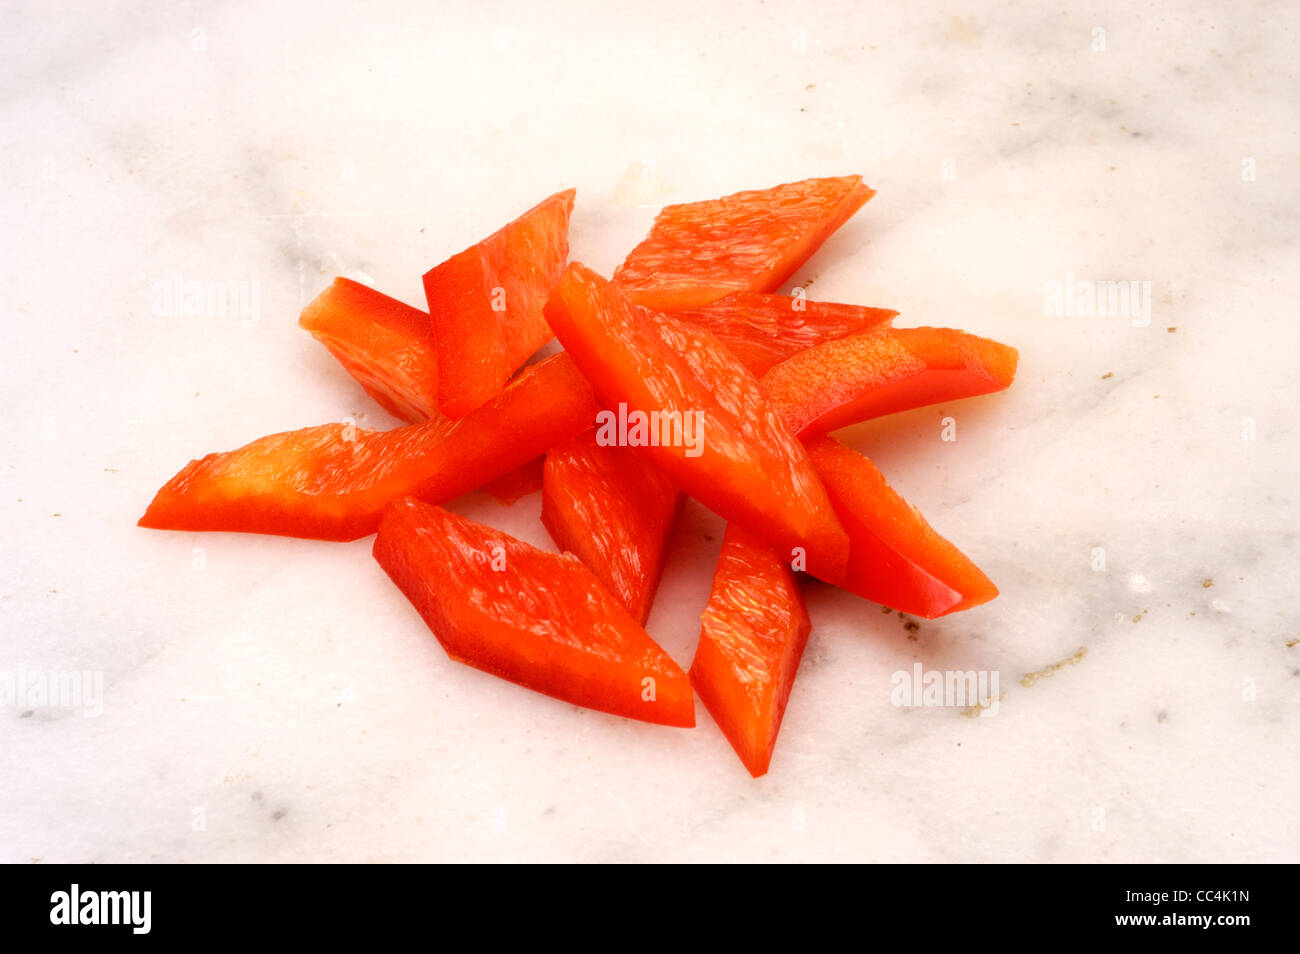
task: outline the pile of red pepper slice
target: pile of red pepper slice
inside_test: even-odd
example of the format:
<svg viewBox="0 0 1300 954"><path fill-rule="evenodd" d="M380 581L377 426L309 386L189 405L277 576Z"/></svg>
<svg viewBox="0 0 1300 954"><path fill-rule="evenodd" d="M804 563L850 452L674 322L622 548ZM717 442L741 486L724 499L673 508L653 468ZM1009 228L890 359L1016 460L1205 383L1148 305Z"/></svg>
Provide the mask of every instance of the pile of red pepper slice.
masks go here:
<svg viewBox="0 0 1300 954"><path fill-rule="evenodd" d="M856 176L804 181L666 208L610 280L568 258L568 226L575 192L563 191L424 275L428 314L341 277L307 306L299 320L382 407L408 425L381 432L331 424L263 437L241 448L192 461L160 489L139 524L155 529L251 532L347 541L375 533L374 557L415 606L451 657L577 705L665 725L694 726L697 694L753 776L765 774L810 628L799 581L804 573L905 613L932 618L976 606L998 595L991 581L890 487L873 463L827 433L881 415L1006 389L1014 378L1018 352L1005 345L948 328L892 328L895 311L774 294L829 236L875 194ZM648 635L645 628L685 494L728 521L693 663L686 674ZM477 487L507 503L541 489L543 523L561 552L545 552L441 507ZM564 351L528 363L554 336Z"/></svg>

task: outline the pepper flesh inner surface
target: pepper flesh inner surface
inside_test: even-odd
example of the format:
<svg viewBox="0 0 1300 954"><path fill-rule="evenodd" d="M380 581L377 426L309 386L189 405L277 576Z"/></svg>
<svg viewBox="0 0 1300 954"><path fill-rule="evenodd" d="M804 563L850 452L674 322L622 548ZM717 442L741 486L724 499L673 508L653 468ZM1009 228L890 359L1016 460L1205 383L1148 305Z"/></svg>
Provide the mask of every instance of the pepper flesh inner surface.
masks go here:
<svg viewBox="0 0 1300 954"><path fill-rule="evenodd" d="M771 292L778 288L849 218L876 193L856 175L833 178L810 179L700 202L666 206L657 216L648 236L631 252L615 272L614 280L634 303L662 311L699 306L738 291Z"/></svg>

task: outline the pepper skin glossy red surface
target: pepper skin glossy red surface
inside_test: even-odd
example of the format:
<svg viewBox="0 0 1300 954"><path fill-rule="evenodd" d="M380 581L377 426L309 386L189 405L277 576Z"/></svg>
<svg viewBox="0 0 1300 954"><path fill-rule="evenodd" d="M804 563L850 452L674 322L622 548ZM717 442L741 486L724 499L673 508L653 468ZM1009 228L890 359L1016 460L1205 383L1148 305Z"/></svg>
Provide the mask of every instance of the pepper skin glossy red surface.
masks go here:
<svg viewBox="0 0 1300 954"><path fill-rule="evenodd" d="M459 422L440 420L384 432L359 429L346 424L329 424L264 437L232 452L213 454L191 462L161 488L138 525L149 528L194 531L237 531L348 541L374 532L386 503L405 494L436 502L448 501L514 469L592 425L597 408L589 387L565 355L556 355L528 368L505 391Z"/></svg>
<svg viewBox="0 0 1300 954"><path fill-rule="evenodd" d="M822 343L887 323L898 314L894 310L809 300L804 297L742 292L727 296L705 305L673 311L673 317L707 329L720 339L750 371L760 376L775 364L797 353Z"/></svg>
<svg viewBox="0 0 1300 954"><path fill-rule="evenodd" d="M996 597L999 591L989 578L961 551L932 528L922 515L889 486L882 474L869 459L831 438L821 437L808 441L810 455L851 538L851 552L844 576L826 580L863 597L900 611L928 619L972 608Z"/></svg>
<svg viewBox="0 0 1300 954"><path fill-rule="evenodd" d="M761 377L764 390L792 430L805 438L883 415L1007 389L1014 378L1019 354L1013 347L952 329L923 327L904 329L879 329L832 340L795 354L770 369Z"/></svg>
<svg viewBox="0 0 1300 954"><path fill-rule="evenodd" d="M660 579L682 501L681 493L649 460L629 447L599 445L594 428L548 452L543 474L542 521L557 546L579 557L642 625L647 619Z"/></svg>
<svg viewBox="0 0 1300 954"><path fill-rule="evenodd" d="M694 726L694 701L688 677L574 555L545 552L484 525L411 498L401 498L386 511L372 550L377 561L405 594L453 659L570 703L649 722L686 727Z"/></svg>
<svg viewBox="0 0 1300 954"><path fill-rule="evenodd" d="M446 416L458 420L500 392L513 374L552 336L541 310L568 257L568 220L574 204L574 189L553 195L485 239L428 271L423 279L437 354L439 407Z"/></svg>
<svg viewBox="0 0 1300 954"><path fill-rule="evenodd" d="M702 631L689 676L699 696L751 774L756 777L767 773L791 689L811 628L799 587L789 565L760 539L734 525L728 525L708 602L702 616Z"/></svg>
<svg viewBox="0 0 1300 954"><path fill-rule="evenodd" d="M613 284L576 262L568 266L544 311L567 353L590 383L603 407L646 416L646 420L678 420L680 430L655 446L639 446L676 485L720 515L743 526L787 552L802 548L808 565L829 574L841 573L847 559L848 540L801 445L771 406L756 379L711 333L666 315L651 317L628 303Z"/></svg>

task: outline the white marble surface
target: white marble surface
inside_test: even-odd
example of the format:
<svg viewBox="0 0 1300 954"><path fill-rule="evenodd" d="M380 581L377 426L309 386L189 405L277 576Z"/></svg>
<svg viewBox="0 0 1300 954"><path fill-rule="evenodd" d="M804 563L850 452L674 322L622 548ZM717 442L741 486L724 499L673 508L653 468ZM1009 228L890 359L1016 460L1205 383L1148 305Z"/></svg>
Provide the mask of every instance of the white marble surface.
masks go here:
<svg viewBox="0 0 1300 954"><path fill-rule="evenodd" d="M1296 7L1285 3L962 5L656 3L614 13L606 4L374 4L104 4L7 3L0 49L0 226L4 238L0 461L0 671L102 673L102 713L10 701L0 712L0 861L441 860L445 859L1066 861L1299 860L1300 627L1295 608L1298 234ZM952 324L1020 347L1020 378L1006 395L912 413L845 433L1003 588L994 604L908 632L877 607L821 587L808 593L815 628L770 776L751 781L701 707L696 731L667 730L577 710L452 663L369 557L369 545L142 531L133 525L155 488L191 457L282 429L352 416L370 426L389 422L295 323L300 305L342 272L421 305L420 273L554 190L577 186L573 256L608 271L643 234L658 203L856 171L880 193L805 270L814 297L897 307L905 324ZM649 631L688 664L719 538L717 520L697 508L685 519ZM920 660L927 668L998 670L1005 695L994 718L890 705L890 675ZM1152 282L1152 321L1045 315L1044 285L1066 278ZM153 284L175 278L256 282L258 319L155 314ZM542 545L536 497L507 510L476 494L456 507ZM1087 655L1026 687L1019 680L1084 648ZM958 441L939 440L943 415L957 419Z"/></svg>

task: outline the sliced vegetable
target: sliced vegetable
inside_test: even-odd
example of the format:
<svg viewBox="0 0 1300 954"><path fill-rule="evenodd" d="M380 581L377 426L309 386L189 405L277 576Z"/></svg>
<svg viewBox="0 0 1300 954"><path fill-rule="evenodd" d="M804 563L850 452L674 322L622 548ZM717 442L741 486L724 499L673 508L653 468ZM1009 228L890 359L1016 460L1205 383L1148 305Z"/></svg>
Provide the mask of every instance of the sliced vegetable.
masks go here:
<svg viewBox="0 0 1300 954"><path fill-rule="evenodd" d="M460 422L437 421L380 432L337 423L266 436L241 448L192 461L159 491L138 525L155 529L237 531L348 541L374 532L386 503L407 493L436 503L449 500L522 465L554 445L590 427L597 409L588 386L565 355L556 355L526 369L503 393Z"/></svg>
<svg viewBox="0 0 1300 954"><path fill-rule="evenodd" d="M632 251L615 273L614 280L632 302L662 311L700 306L737 291L775 291L815 252L825 240L875 194L857 175L834 178L809 179L761 190L745 191L714 200L666 206L657 216L648 236Z"/></svg>
<svg viewBox="0 0 1300 954"><path fill-rule="evenodd" d="M672 482L632 448L600 445L593 429L550 451L546 456L541 519L558 547L577 555L640 624L647 619L661 576L682 498Z"/></svg>
<svg viewBox="0 0 1300 954"><path fill-rule="evenodd" d="M341 541L376 533L373 556L416 608L451 658L567 702L649 722L692 727L696 692L752 775L767 773L810 627L796 573L800 570L909 615L931 618L981 605L999 593L990 579L895 492L871 461L825 434L868 418L1004 389L1017 373L1016 349L947 328L887 328L897 312L774 294L874 192L857 176L807 180L664 209L609 282L577 262L566 266L573 189L553 195L495 233L424 274L429 314L341 277L307 306L299 319L377 402L409 425L383 433L335 423L271 435L234 450L192 461L161 488L138 524L159 529L242 531ZM686 493L725 517L727 527L689 676L644 631ZM562 553L549 553L437 506L479 486L507 504L541 488L541 519ZM566 351L531 364L554 335Z"/></svg>
<svg viewBox="0 0 1300 954"><path fill-rule="evenodd" d="M464 416L500 392L514 372L553 336L542 315L542 308L568 257L568 221L574 203L574 189L553 195L494 234L427 272L423 280L429 306L439 371L438 392L441 411L454 420Z"/></svg>
<svg viewBox="0 0 1300 954"><path fill-rule="evenodd" d="M540 491L543 486L543 468L546 457L540 456L529 461L520 467L484 484L482 488L502 504L511 505L524 497Z"/></svg>
<svg viewBox="0 0 1300 954"><path fill-rule="evenodd" d="M767 772L793 682L810 632L810 624L799 587L789 566L765 542L734 525L728 525L707 605L702 616L702 632L689 677L697 693L749 771L755 778Z"/></svg>
<svg viewBox="0 0 1300 954"><path fill-rule="evenodd" d="M409 497L396 501L385 514L372 550L377 561L414 605L451 658L567 702L644 721L684 727L694 726L694 702L688 677L645 632L575 556L542 551L491 528Z"/></svg>
<svg viewBox="0 0 1300 954"><path fill-rule="evenodd" d="M369 395L395 417L415 424L441 416L437 402L438 388L437 360L427 313L382 294L362 284L340 277L304 308L298 323L322 343Z"/></svg>
<svg viewBox="0 0 1300 954"><path fill-rule="evenodd" d="M827 436L808 441L809 454L852 541L847 570L841 578L824 578L856 594L906 613L929 619L977 606L998 596L998 589L970 559L933 529L922 516L889 486L880 471L864 456Z"/></svg>
<svg viewBox="0 0 1300 954"><path fill-rule="evenodd" d="M764 390L792 431L804 437L822 434L861 421L901 411L1006 389L1014 379L1019 353L1012 347L952 329L923 327L904 329L881 329L832 340L795 354L774 366L761 377Z"/></svg>
<svg viewBox="0 0 1300 954"><path fill-rule="evenodd" d="M897 311L853 305L814 301L801 297L745 292L725 296L709 304L673 311L673 317L710 330L756 375L761 375L772 366L796 353L824 342L886 323L897 315Z"/></svg>
<svg viewBox="0 0 1300 954"><path fill-rule="evenodd" d="M569 355L588 380L605 408L597 429L606 428L607 441L639 446L678 486L727 519L745 526L789 554L801 547L808 566L829 574L842 573L847 558L848 542L801 444L793 437L765 397L754 376L709 332L668 316L651 317L629 304L612 284L576 262L567 268L546 308L546 316Z"/></svg>

